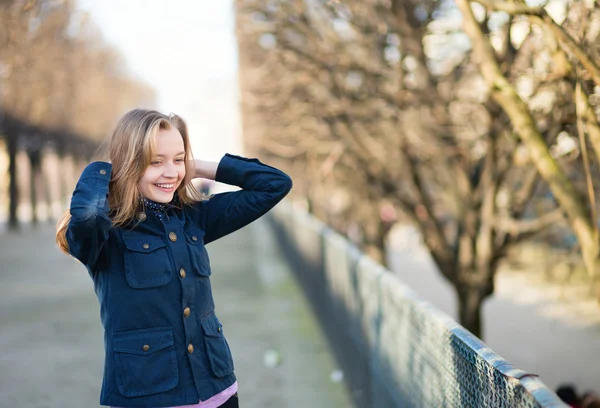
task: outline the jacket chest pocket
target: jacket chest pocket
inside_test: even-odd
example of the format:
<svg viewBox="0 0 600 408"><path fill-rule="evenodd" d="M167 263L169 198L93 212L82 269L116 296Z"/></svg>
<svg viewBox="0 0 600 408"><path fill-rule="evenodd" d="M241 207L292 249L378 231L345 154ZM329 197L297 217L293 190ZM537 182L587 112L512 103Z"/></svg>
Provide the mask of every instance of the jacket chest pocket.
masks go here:
<svg viewBox="0 0 600 408"><path fill-rule="evenodd" d="M170 390L177 386L179 380L176 353L174 348L173 333L171 327L146 329L112 333L117 386L121 394L126 397L134 397L154 394Z"/></svg>
<svg viewBox="0 0 600 408"><path fill-rule="evenodd" d="M211 272L208 255L203 243L204 232L200 230L192 230L186 232L185 235L187 242L193 268L200 276L210 276Z"/></svg>
<svg viewBox="0 0 600 408"><path fill-rule="evenodd" d="M156 287L166 284L171 280L172 274L172 270L168 252L165 244L159 237L145 236L124 236L125 250L125 271L126 279L129 285L134 288L140 289Z"/></svg>
<svg viewBox="0 0 600 408"><path fill-rule="evenodd" d="M234 371L233 358L228 344L223 333L222 326L214 313L201 318L201 325L203 329L206 348L211 370L214 376L219 377L224 377L230 374Z"/></svg>

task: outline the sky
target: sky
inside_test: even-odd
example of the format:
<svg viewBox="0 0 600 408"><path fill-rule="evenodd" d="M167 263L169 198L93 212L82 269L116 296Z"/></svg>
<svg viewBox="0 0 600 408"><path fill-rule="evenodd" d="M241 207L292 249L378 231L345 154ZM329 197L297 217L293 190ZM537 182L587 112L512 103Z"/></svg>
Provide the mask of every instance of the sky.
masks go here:
<svg viewBox="0 0 600 408"><path fill-rule="evenodd" d="M182 116L189 125L193 151L196 158L218 161L225 152L242 154L240 138L240 123L238 107L237 66L237 47L235 39L233 4L231 0L78 0L79 8L88 12L103 34L107 42L118 48L124 54L131 72L150 84L158 93L158 108L165 113L172 112Z"/></svg>

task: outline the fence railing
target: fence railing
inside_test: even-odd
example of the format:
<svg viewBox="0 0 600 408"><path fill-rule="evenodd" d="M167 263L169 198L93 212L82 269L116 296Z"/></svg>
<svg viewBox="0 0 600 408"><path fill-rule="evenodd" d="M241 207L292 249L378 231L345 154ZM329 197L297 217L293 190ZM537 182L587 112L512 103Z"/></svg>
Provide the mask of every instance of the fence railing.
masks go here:
<svg viewBox="0 0 600 408"><path fill-rule="evenodd" d="M347 240L304 211L284 201L268 216L277 234L281 248L292 262L297 279L301 284L328 338L356 407L415 407L566 407L555 394L544 385L537 376L515 368L460 325L417 295L395 275L362 253Z"/></svg>

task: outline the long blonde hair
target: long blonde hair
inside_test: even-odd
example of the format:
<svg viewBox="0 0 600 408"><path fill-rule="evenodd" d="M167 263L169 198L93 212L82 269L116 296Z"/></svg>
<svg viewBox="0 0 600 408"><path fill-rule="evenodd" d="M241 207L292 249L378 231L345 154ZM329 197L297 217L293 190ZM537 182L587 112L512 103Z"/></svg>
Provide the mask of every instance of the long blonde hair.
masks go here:
<svg viewBox="0 0 600 408"><path fill-rule="evenodd" d="M155 138L159 130L167 130L174 127L179 131L183 139L185 153L186 177L177 189L179 200L182 205L191 204L201 199L201 195L191 183L194 167L187 126L181 117L173 114L165 115L157 111L151 110L136 109L127 113L120 119L109 140L109 155L112 166L112 174L109 184L108 203L111 214L112 223L114 227L125 225L131 221L139 209L142 196L137 186L138 182L151 162L155 144ZM63 252L69 254L69 249L66 237L67 230L71 216L68 209L58 220L56 230L56 241Z"/></svg>

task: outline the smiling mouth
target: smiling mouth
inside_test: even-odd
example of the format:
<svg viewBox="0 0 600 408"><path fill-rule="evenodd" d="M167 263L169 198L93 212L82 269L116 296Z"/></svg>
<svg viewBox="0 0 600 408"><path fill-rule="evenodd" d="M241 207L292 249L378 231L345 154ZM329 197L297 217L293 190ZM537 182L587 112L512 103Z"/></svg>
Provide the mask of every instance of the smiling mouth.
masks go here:
<svg viewBox="0 0 600 408"><path fill-rule="evenodd" d="M172 191L174 189L175 185L174 183L162 183L160 184L154 184L156 187L163 191L168 192Z"/></svg>

